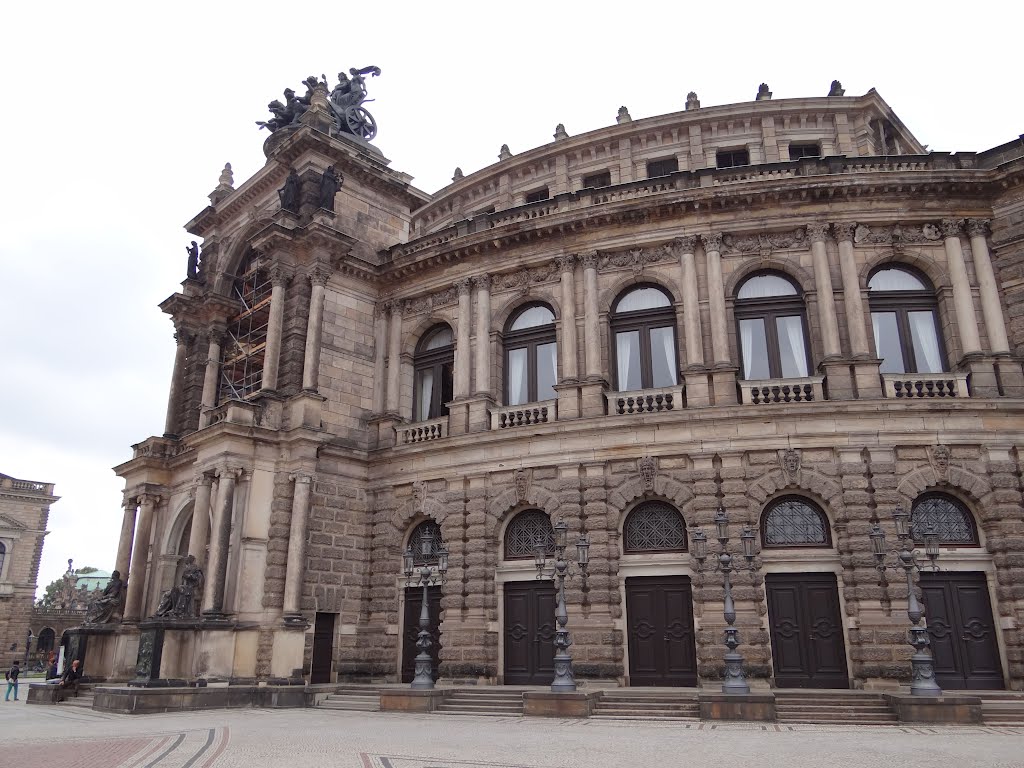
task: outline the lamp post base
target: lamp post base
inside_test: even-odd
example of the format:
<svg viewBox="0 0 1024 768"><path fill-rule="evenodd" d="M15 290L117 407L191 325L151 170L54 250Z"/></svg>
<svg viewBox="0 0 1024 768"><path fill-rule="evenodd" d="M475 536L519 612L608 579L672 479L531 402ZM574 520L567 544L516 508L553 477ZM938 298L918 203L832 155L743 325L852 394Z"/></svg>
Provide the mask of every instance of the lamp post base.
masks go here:
<svg viewBox="0 0 1024 768"><path fill-rule="evenodd" d="M912 678L910 691L911 695L937 697L942 695L941 687L936 683L932 656L929 647L930 643L926 627L918 626L916 624L910 628L910 643L915 647L915 653L911 656Z"/></svg>
<svg viewBox="0 0 1024 768"><path fill-rule="evenodd" d="M555 676L550 688L551 691L556 693L563 692L575 692L577 689L572 668L572 660L566 649L560 647L556 653L554 659L554 666Z"/></svg>
<svg viewBox="0 0 1024 768"><path fill-rule="evenodd" d="M726 636L725 643L728 649L724 656L725 665L722 692L726 694L750 694L750 688L744 673L744 656L736 650L739 644L738 630L734 627L730 626L725 629Z"/></svg>
<svg viewBox="0 0 1024 768"><path fill-rule="evenodd" d="M432 689L436 686L433 677L433 663L429 653L421 652L415 659L415 675L410 687L414 689L427 690Z"/></svg>

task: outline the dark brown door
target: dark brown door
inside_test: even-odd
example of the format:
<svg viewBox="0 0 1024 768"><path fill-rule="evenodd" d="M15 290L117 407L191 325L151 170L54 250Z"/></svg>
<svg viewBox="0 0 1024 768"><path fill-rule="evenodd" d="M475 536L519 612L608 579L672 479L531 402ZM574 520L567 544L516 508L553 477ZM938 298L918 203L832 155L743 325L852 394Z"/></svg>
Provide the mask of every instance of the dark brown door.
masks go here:
<svg viewBox="0 0 1024 768"><path fill-rule="evenodd" d="M504 591L504 683L512 685L546 685L552 682L554 675L555 591L551 582L545 581L505 583Z"/></svg>
<svg viewBox="0 0 1024 768"><path fill-rule="evenodd" d="M1004 687L993 618L985 574L978 572L921 573L921 586L933 656L937 683L944 689L1000 689Z"/></svg>
<svg viewBox="0 0 1024 768"><path fill-rule="evenodd" d="M767 574L766 581L771 641L776 686L803 688L848 688L849 684L836 578L834 574L812 573L808 574Z"/></svg>
<svg viewBox="0 0 1024 768"><path fill-rule="evenodd" d="M310 683L330 683L333 653L333 644L336 618L337 614L317 612L315 616L310 677Z"/></svg>
<svg viewBox="0 0 1024 768"><path fill-rule="evenodd" d="M423 594L422 587L410 587L405 590L404 630L403 641L402 670L402 682L411 683L415 676L415 658L419 652L416 643L420 629L419 625ZM432 641L430 652L433 661L434 679L438 679L439 669L440 631L440 608L441 588L438 586L428 587L428 598L430 625L429 630Z"/></svg>
<svg viewBox="0 0 1024 768"><path fill-rule="evenodd" d="M643 577L626 579L626 605L628 628L629 668L629 683L634 686L696 686L697 680L695 639L693 621L691 583L688 577Z"/></svg>

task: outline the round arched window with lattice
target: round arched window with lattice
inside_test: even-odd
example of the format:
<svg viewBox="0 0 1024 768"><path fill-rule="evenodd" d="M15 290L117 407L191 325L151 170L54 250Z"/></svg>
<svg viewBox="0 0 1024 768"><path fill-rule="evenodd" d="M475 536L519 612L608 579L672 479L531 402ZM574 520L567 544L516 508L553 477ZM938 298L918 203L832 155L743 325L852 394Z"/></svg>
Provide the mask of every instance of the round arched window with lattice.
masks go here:
<svg viewBox="0 0 1024 768"><path fill-rule="evenodd" d="M438 561L437 551L444 543L439 525L434 520L426 520L418 525L412 532L409 539L408 546L412 550L414 566L436 565ZM426 537L430 540L429 554L424 555L423 546Z"/></svg>
<svg viewBox="0 0 1024 768"><path fill-rule="evenodd" d="M816 505L803 498L795 496L788 496L777 499L768 506L762 516L762 542L764 547L831 547L830 527L826 516Z"/></svg>
<svg viewBox="0 0 1024 768"><path fill-rule="evenodd" d="M958 500L944 494L935 493L923 495L914 501L911 514L911 533L914 540L918 542L925 540L923 536L929 525L933 526L940 544L977 546L979 542L976 528L973 517L967 507Z"/></svg>
<svg viewBox="0 0 1024 768"><path fill-rule="evenodd" d="M527 510L518 514L509 524L506 529L504 539L504 553L505 559L532 559L535 555L535 543L543 542L549 555L554 555L554 533L550 519L547 514L539 510Z"/></svg>
<svg viewBox="0 0 1024 768"><path fill-rule="evenodd" d="M624 553L681 552L687 550L687 540L684 520L678 510L665 502L649 501L638 505L626 518L623 528Z"/></svg>

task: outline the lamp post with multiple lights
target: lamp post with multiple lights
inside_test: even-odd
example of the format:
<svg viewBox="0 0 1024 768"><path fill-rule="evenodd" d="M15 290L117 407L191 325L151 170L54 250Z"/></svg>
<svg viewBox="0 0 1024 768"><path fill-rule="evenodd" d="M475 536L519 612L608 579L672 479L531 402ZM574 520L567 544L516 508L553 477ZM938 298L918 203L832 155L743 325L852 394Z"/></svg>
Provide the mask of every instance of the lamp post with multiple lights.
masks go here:
<svg viewBox="0 0 1024 768"><path fill-rule="evenodd" d="M433 689L435 685L434 679L433 660L430 652L433 642L430 632L430 621L428 587L438 583L443 585L446 581L449 553L446 545L442 544L434 550L434 535L430 529L424 531L421 541L421 553L424 564L418 568L414 565L416 558L411 546L407 548L403 556L403 568L406 578L406 586L410 587L418 583L422 586L422 602L419 623L419 631L416 643L419 653L415 659L415 675L410 687L414 689ZM432 567L429 562L434 554L437 558L437 567Z"/></svg>

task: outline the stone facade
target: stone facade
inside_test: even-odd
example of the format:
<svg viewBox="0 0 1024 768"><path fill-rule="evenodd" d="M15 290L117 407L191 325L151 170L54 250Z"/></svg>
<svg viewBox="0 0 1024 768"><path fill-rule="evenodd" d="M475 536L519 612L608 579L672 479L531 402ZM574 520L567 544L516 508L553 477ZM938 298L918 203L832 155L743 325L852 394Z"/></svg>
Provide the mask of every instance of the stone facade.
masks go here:
<svg viewBox="0 0 1024 768"><path fill-rule="evenodd" d="M0 565L0 652L3 656L2 664L7 667L16 659L24 660L26 656L26 643L32 624L32 617L39 566L50 506L60 498L53 495L53 484L17 479L0 474L0 544L4 548Z"/></svg>
<svg viewBox="0 0 1024 768"><path fill-rule="evenodd" d="M986 625L999 687L1024 688L1024 572L1024 501L1019 450L1024 432L1024 280L1020 274L1024 152L1011 145L980 153L926 152L873 90L864 96L769 100L627 121L502 159L429 197L359 144L301 128L271 145L267 166L187 224L204 241L203 272L162 304L180 335L164 436L146 439L117 471L126 481L126 512L117 564L131 573L120 650L107 675L131 668L133 622L151 614L184 553L196 554L207 574L194 647L175 676L252 680L328 674L334 679L397 680L402 673L406 594L401 556L416 525L434 520L451 554L441 595L441 677L502 684L510 672L509 593L536 578L533 560L506 557L506 532L521 511L538 510L590 538L590 576L566 585L577 677L628 684L641 668L630 611L632 584L664 578L689 590L696 683L709 683L724 673L722 576L700 571L686 544L696 528L712 529L717 508L728 509L734 549L745 526L757 532L755 569L734 575L737 623L754 685L778 683L783 630L773 612L780 579L818 573L834 585L841 685L893 687L909 679L905 582L893 574L881 584L867 533L877 522L893 537L892 513L938 494L969 516L973 542L944 539L939 562L945 573L980 574L992 612ZM890 267L918 281L904 335L932 316L936 332L904 355L921 357L896 373L883 323L875 277ZM543 387L534 351L530 403L512 394L520 369L508 352L524 307L554 318L529 344L551 344L553 378ZM632 551L623 527L631 512L654 500L681 514L686 534L676 551ZM820 546L773 546L764 540L766 510L792 497L821 512ZM312 191L329 164L345 176L333 210L315 209ZM224 386L222 364L231 354L252 367L255 384L241 396ZM281 211L276 191L293 167L306 185L300 213ZM450 360L427 343L442 325L451 333ZM635 288L653 288L633 311L618 306ZM439 402L427 380L439 386L450 375L451 394ZM246 318L259 318L242 341L231 336ZM317 671L317 649L329 648L329 664ZM762 276L782 293L757 294ZM583 187L583 178L607 178L606 187ZM629 328L651 345L629 347Z"/></svg>

